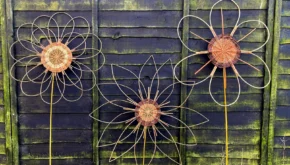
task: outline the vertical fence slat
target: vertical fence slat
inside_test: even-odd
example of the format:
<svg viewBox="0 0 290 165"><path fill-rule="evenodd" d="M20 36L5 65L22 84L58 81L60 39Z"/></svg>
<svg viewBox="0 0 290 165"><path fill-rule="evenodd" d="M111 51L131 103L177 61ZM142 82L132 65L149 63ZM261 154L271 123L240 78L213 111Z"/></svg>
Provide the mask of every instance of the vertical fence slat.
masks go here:
<svg viewBox="0 0 290 165"><path fill-rule="evenodd" d="M188 44L189 36L189 19L185 19L183 22L182 34L182 38L183 42L187 45ZM187 80L187 60L186 60L182 63L181 70L181 79L182 81ZM184 0L183 3L183 16L189 15L189 11L190 5L189 0ZM186 147L181 145L180 148L181 159L182 163L186 164ZM183 102L186 98L187 92L187 88L186 86L182 86L181 89L181 102ZM183 129L181 129L180 132L180 141L181 143L185 143L186 141L186 131ZM182 46L181 59L185 58L188 54L188 51L186 47ZM184 111L180 111L180 119L186 123L186 115Z"/></svg>
<svg viewBox="0 0 290 165"><path fill-rule="evenodd" d="M273 151L274 141L275 113L277 101L277 78L278 72L277 74L279 49L280 33L280 22L281 18L280 16L281 14L282 0L276 0L275 9L274 31L273 40L273 44L272 55L273 53L272 60L272 82L271 86L270 105L269 124L268 144L268 165L272 165L273 163Z"/></svg>
<svg viewBox="0 0 290 165"><path fill-rule="evenodd" d="M264 96L263 94L264 100L262 116L262 123L261 142L261 164L266 164L267 162L268 145L269 127L269 118L270 106L270 102L271 86L268 86L268 87L264 89ZM274 17L275 5L275 1L273 0L269 0L268 3L268 13L267 24L270 31L270 39L266 46L265 59L265 60L267 64L270 68L271 70L272 60L273 38L274 31ZM268 81L269 77L265 72L264 82L266 83Z"/></svg>
<svg viewBox="0 0 290 165"><path fill-rule="evenodd" d="M99 126L98 121L94 120L93 121L93 161L95 165L99 165L99 148L95 147L97 146L98 138L99 132L98 134L99 128L98 130ZM98 10L99 0L92 0L92 33L98 35ZM97 108L99 104L98 105L99 100L98 91L95 87L93 90L93 110ZM93 58L92 65L93 65L92 67L94 70L98 68L98 60L95 59L97 58ZM93 40L93 49L98 43L98 41L94 39ZM95 114L94 112L94 117L97 118L99 117L98 110ZM98 72L96 72L96 80L98 84ZM96 49L98 48L97 46Z"/></svg>

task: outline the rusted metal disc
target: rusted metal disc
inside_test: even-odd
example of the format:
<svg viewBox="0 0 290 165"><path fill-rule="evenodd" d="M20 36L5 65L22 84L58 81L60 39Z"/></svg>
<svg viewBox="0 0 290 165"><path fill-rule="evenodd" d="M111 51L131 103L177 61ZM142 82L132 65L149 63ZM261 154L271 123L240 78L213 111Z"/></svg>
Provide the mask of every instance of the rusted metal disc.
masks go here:
<svg viewBox="0 0 290 165"><path fill-rule="evenodd" d="M239 45L233 37L229 35L218 35L218 36L214 38L211 40L209 46L208 44L209 57L214 65L220 68L229 67L237 62L240 56L241 52Z"/></svg>
<svg viewBox="0 0 290 165"><path fill-rule="evenodd" d="M153 100L149 99L145 99L141 101L140 101L136 107L136 110L135 115L137 119L138 122L145 127L151 126L156 124L159 121L160 117L160 108L158 104Z"/></svg>
<svg viewBox="0 0 290 165"><path fill-rule="evenodd" d="M72 52L66 45L59 42L55 42L50 44L44 48L41 54L41 62L45 68L49 71L54 73L58 73L63 71L67 69L71 64L72 60Z"/></svg>

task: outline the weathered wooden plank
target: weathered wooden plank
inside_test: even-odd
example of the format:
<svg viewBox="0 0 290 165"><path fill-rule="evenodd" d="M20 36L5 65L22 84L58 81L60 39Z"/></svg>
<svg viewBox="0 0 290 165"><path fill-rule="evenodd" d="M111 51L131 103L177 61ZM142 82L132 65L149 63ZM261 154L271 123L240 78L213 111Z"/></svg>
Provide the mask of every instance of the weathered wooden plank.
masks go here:
<svg viewBox="0 0 290 165"><path fill-rule="evenodd" d="M273 165L273 164L277 158L277 156L275 156L273 147L274 145L274 137L277 132L280 132L275 129L279 128L276 121L275 121L277 105L281 104L286 99L281 99L280 90L277 91L277 81L279 73L280 75L280 70L279 68L280 64L279 59L280 54L279 51L283 52L282 48L279 43L280 43L280 36L282 39L280 31L282 27L287 27L287 22L285 22L285 17L281 17L282 5L283 0L279 1L275 1L275 6L273 5L275 15L274 18L274 27L273 36L272 65L272 82L271 86L270 103L269 124L268 143L267 164L269 165Z"/></svg>
<svg viewBox="0 0 290 165"><path fill-rule="evenodd" d="M286 165L289 164L290 160L289 157L290 153L290 149L274 149L273 156L273 164L276 165L284 165L282 164ZM284 157L283 159L283 155L284 153Z"/></svg>
<svg viewBox="0 0 290 165"><path fill-rule="evenodd" d="M142 54L147 53L156 54L163 53L175 53L180 52L181 46L180 41L177 39L156 38L121 38L117 40L107 38L103 38L102 40L103 44L103 53L120 54L134 54L138 53Z"/></svg>
<svg viewBox="0 0 290 165"><path fill-rule="evenodd" d="M143 12L139 11L133 12L108 11L100 11L99 15L100 19L100 22L99 27L111 27L109 28L116 27L164 27L169 28L176 27L178 22L181 17L182 12L178 11L159 11Z"/></svg>
<svg viewBox="0 0 290 165"><path fill-rule="evenodd" d="M47 29L42 29L43 31L42 33L40 30L34 31L35 30L38 28L34 26L33 30L30 25L28 28L27 26L20 28L18 32L18 36L20 39L31 40L32 35L31 37L33 31L35 32L33 33L36 38L42 41L43 40L45 40L48 36L48 34ZM66 28L60 28L60 32L61 34L64 29L64 35L71 32L77 32L70 35L72 36L71 40L74 37L80 35L75 33L85 34L88 33L88 27L77 27L73 29L72 27L68 27ZM49 29L57 34L57 30L59 30L55 27L50 27ZM69 37L69 35L65 35L67 36L62 38L64 38L64 42L65 41L67 40L65 39ZM14 28L15 33L16 32L18 28ZM51 32L51 36L54 40L54 37ZM80 43L79 41L76 42ZM71 26L71 24L68 25ZM90 40L90 39L91 38L87 39ZM45 19L44 21L46 21ZM43 41L42 43L44 43Z"/></svg>
<svg viewBox="0 0 290 165"><path fill-rule="evenodd" d="M189 157L200 158L198 157L216 158L221 157L223 153L223 146L225 145L207 145L201 144L203 145L198 145L193 147L189 147L187 148L193 152L187 152L187 156ZM236 145L229 145L229 158L237 158L241 159L243 156L243 158L254 159L259 159L259 155L260 155L259 151L260 147L259 145L242 145L244 146ZM242 152L243 150L243 155L241 154Z"/></svg>
<svg viewBox="0 0 290 165"><path fill-rule="evenodd" d="M290 22L289 24L290 17L281 17L281 28L290 28Z"/></svg>
<svg viewBox="0 0 290 165"><path fill-rule="evenodd" d="M265 42L267 36L266 29L256 29L254 32L243 40L241 41L246 42ZM210 30L207 28L201 29L197 28L195 29L190 29L190 31L201 36L206 39L209 40L213 38L213 36ZM238 28L234 36L235 39L238 40L240 39L254 29L252 28ZM230 34L233 29L231 28L225 28L224 30L226 34ZM217 34L221 34L222 33L222 29L220 28L215 28L215 30ZM199 39L201 39L196 36L191 34L189 36L190 38Z"/></svg>
<svg viewBox="0 0 290 165"><path fill-rule="evenodd" d="M188 164L201 165L207 164L214 165L220 165L224 163L224 159L225 159L222 155L222 151L219 158L208 158L210 157L194 158L189 157L187 158L187 162ZM233 164L237 165L239 164L244 165L242 164L249 165L260 165L259 160L255 159L239 158L232 159L234 158L229 158L229 164Z"/></svg>
<svg viewBox="0 0 290 165"><path fill-rule="evenodd" d="M152 87L151 91L152 91L151 95L154 97L155 94L158 89L160 92L165 91L161 94L165 96L166 96L170 94L172 90L172 86L173 80L171 77L171 79L161 80L159 82L159 86L157 90L157 86L158 82L156 81L154 81ZM138 80L117 80L118 83L129 87L134 90L134 92L123 87L119 87L128 95L130 95L137 96L133 93L135 92L138 93L139 86L138 85ZM100 89L103 93L105 95L123 95L122 93L116 84L112 84L114 85L100 85ZM175 83L173 93L171 94L179 94L180 88L180 84L176 84ZM146 80L142 79L141 80L145 87L146 88L150 87L151 80L145 79ZM114 83L114 81L102 81L99 83ZM168 87L170 88L168 90L164 90ZM142 89L145 98L145 96L143 88Z"/></svg>
<svg viewBox="0 0 290 165"><path fill-rule="evenodd" d="M105 113L111 113L116 112L121 113L119 112L124 112L124 110L122 108L114 106L115 105L108 104L105 106L100 108L99 111ZM170 103L169 105L173 105L176 106L180 105L180 100L178 98L179 95L171 95L171 97L167 100L171 102ZM117 95L111 96L113 95L109 95L105 97L109 100L120 99L126 100L127 98L125 96L121 95ZM107 102L108 101L103 98L104 97L100 97L99 104L101 105ZM167 98L167 95L163 95L159 97L161 98L159 99L157 99L161 102ZM131 104L121 103L116 103L119 105L131 107L133 108ZM137 97L137 96L128 96L131 98L136 101L140 100Z"/></svg>
<svg viewBox="0 0 290 165"><path fill-rule="evenodd" d="M275 135L289 136L289 131L290 121L288 120L278 120L276 121L275 122Z"/></svg>
<svg viewBox="0 0 290 165"><path fill-rule="evenodd" d="M53 114L53 129L91 129L91 125L92 119L87 115L89 114ZM19 117L19 129L48 129L49 127L49 114L20 114Z"/></svg>
<svg viewBox="0 0 290 165"><path fill-rule="evenodd" d="M290 148L289 144L288 140L289 142L289 137L288 135L278 136L276 135L274 138L274 148L281 148L279 149L283 148L287 149L285 148Z"/></svg>
<svg viewBox="0 0 290 165"><path fill-rule="evenodd" d="M53 159L57 159L60 158L64 159L81 158L91 158L92 156L91 151L92 153L92 147L91 143L63 143L57 144L53 143L52 145L53 149L53 154L52 152ZM30 159L47 159L48 157L48 144L32 144L28 145L24 145L20 146L20 153L21 159L25 160Z"/></svg>
<svg viewBox="0 0 290 165"><path fill-rule="evenodd" d="M244 95L241 95L237 103L232 106L229 109L229 111L238 112L240 111L243 112L253 111L260 112L262 107L262 99L261 94L248 94ZM188 105L191 108L196 110L200 112L206 112L206 111L210 112L214 111L223 112L223 107L217 106L215 102L213 102L213 101L209 94L204 94L206 95L193 95L189 98ZM222 100L223 96L224 95L214 95L215 99L220 100ZM236 95L228 95L228 98L236 98Z"/></svg>
<svg viewBox="0 0 290 165"><path fill-rule="evenodd" d="M178 23L181 18L182 13L179 11L152 11L148 12L136 11L132 12L110 11L102 11L99 13L100 19L100 28L109 27L109 28L116 27L155 27L162 28L160 27L172 28L176 28ZM255 19L260 20L266 22L266 12L257 10L247 10L247 12L244 12L243 17L242 16L240 22L247 20ZM226 27L234 27L236 20L236 12L231 10L226 10L228 11L224 11L225 18L229 18ZM209 18L209 11L191 11L190 14L199 16L203 19L208 22ZM190 28L208 28L203 24L197 24L195 20L190 21ZM213 18L220 17L220 12L221 11L217 10L213 12ZM218 25L217 27L221 28L219 19L213 19L213 25ZM240 27L256 27L258 25L246 24Z"/></svg>
<svg viewBox="0 0 290 165"><path fill-rule="evenodd" d="M290 107L288 106L277 106L276 112L276 116L275 120L290 120L290 110L289 112Z"/></svg>
<svg viewBox="0 0 290 165"><path fill-rule="evenodd" d="M211 90L212 94L223 94L223 78L221 77L214 77L212 81ZM197 87L194 88L192 94L193 95L198 94L196 95L205 94L209 94L209 81L205 81L207 82L202 83ZM238 83L236 78L227 78L227 83L230 84L231 84L227 89L227 93L230 94L238 94ZM241 94L258 94L263 92L263 91L253 88L243 82L240 82L241 88ZM263 80L262 78L245 78L245 80L246 80L252 84L254 84L258 86L263 86L264 81ZM198 82L203 80L205 78L199 79L190 79L188 80ZM190 86L189 89L187 90L190 90Z"/></svg>
<svg viewBox="0 0 290 165"><path fill-rule="evenodd" d="M246 0L235 0L235 1L239 6L242 9L267 9L267 4L268 4L267 0L256 1ZM211 9L212 5L218 1L214 0L205 1L201 0L197 0L195 1L190 1L190 9L193 10L206 10ZM223 2L225 3L221 3L215 7L215 9L219 9L222 5L223 9L237 9L237 7L231 2Z"/></svg>
<svg viewBox="0 0 290 165"><path fill-rule="evenodd" d="M4 139L5 137L5 132L6 134L5 129L5 123L2 123L1 121L0 126L0 131L1 129L0 134L0 138Z"/></svg>
<svg viewBox="0 0 290 165"><path fill-rule="evenodd" d="M229 144L234 145L259 145L260 143L260 130L230 130L229 133ZM225 144L225 132L220 130L212 130L209 129L205 130L193 130L193 132L197 141L197 145L206 144ZM191 138L191 134L187 133L187 143L192 143L194 142L192 136Z"/></svg>
<svg viewBox="0 0 290 165"><path fill-rule="evenodd" d="M259 20L265 22L266 22L266 18L267 12L264 10L247 10L246 12L242 12L241 19L240 17L240 22L246 21L249 20ZM224 10L223 12L225 23L224 21L225 28L232 27L234 27L238 17L238 11L236 10ZM212 25L216 28L221 28L221 21L220 8L218 9L213 11L212 14ZM209 11L202 10L199 10L195 11L191 11L190 14L198 16L207 22L209 22ZM209 28L203 23L199 23L201 22L196 20L198 19L191 19L189 28ZM245 24L239 27L241 27L258 28L263 26L259 26L258 23L248 23L250 24Z"/></svg>
<svg viewBox="0 0 290 165"><path fill-rule="evenodd" d="M108 1L104 0L100 0L99 4L100 8L100 10L109 10L132 11L141 11L162 10L182 10L182 2L178 0L158 0L154 1L142 0L129 0L131 1L125 0L118 0L113 3L108 3Z"/></svg>
<svg viewBox="0 0 290 165"><path fill-rule="evenodd" d="M229 115L229 129L232 130L243 130L247 129L248 130L259 130L260 128L260 121L261 117L260 112L231 112L227 115ZM202 114L208 118L209 120L210 121L202 125L194 127L193 129L201 130L208 129L212 129L223 130L224 128L224 123L223 112L202 112ZM205 121L205 119L200 116L201 115L188 111L186 111L187 115L187 124L190 125L197 124ZM120 113L116 112L111 112L109 113L100 113L100 119L104 121L108 121L108 122L114 119ZM176 119L166 116L162 116L162 119L170 124L175 126L179 125L179 123ZM123 121L131 118L135 115L132 111L132 113L125 114L115 119L116 123L118 121ZM115 124L108 127L111 129L117 129L124 128L126 124ZM104 128L107 124L101 124L100 128ZM178 114L174 114L173 116L177 117ZM134 128L134 124L132 124L132 128ZM236 120L238 118L241 120Z"/></svg>
<svg viewBox="0 0 290 165"><path fill-rule="evenodd" d="M26 82L28 83L23 83L23 90L28 94L39 94L41 89L39 84L34 83L30 82ZM81 85L78 84L78 88L74 86L66 86L64 96L66 96L77 97L81 95L82 91L80 91ZM88 80L83 80L81 81L83 89L90 89L92 85L92 81ZM47 89L45 88L48 87L48 90L46 92L42 93L42 96L50 96L50 87L47 86L49 85L48 81L47 83L43 84L43 89ZM54 93L55 99L58 99L60 95L60 93L58 88L57 85L55 89L54 87ZM17 83L17 91L19 91L18 96L26 96L21 92L20 85L21 84ZM91 92L87 91L83 91L83 96L90 96L91 94ZM60 90L64 89L63 88L63 85L62 87L59 81ZM45 100L48 101L49 103L49 100ZM0 93L1 95L1 91ZM55 84L56 86L56 83Z"/></svg>
<svg viewBox="0 0 290 165"><path fill-rule="evenodd" d="M290 63L290 60L279 60L279 64L278 69L279 74L290 74L290 65L289 67Z"/></svg>
<svg viewBox="0 0 290 165"><path fill-rule="evenodd" d="M127 120L132 118L136 115L135 114L134 112L120 115L120 113L119 112L101 113L103 112L99 113L99 118L103 121L108 122L106 123L100 123L100 127L98 128L105 129L110 121L114 120L114 122L119 122ZM180 123L178 120L174 119L179 117L179 112L175 112L170 116L174 116L175 117L175 118L171 117L169 116L161 115L160 119L167 123L177 127ZM123 129L129 124L124 122L120 124L110 124L108 127L108 129ZM134 129L137 124L138 124L136 120L127 128L132 129ZM206 120L203 118L198 118L196 119L203 122ZM162 128L162 126L158 125L158 128ZM170 129L175 129L172 127L170 127ZM195 122L199 122L197 121L192 121Z"/></svg>
<svg viewBox="0 0 290 165"><path fill-rule="evenodd" d="M6 56L8 53L8 49L11 43L13 42L12 37L12 30L13 22L12 13L12 9L11 0L5 1L0 1L1 21L1 55L4 55L1 59L3 70L3 89L5 90L5 94L2 97L5 104L5 129L4 128L1 130L5 130L5 135L6 140L4 144L5 144L5 150L7 151L6 155L1 155L0 160L1 164L18 164L18 148L17 127L16 120L17 115L12 116L16 111L15 105L12 98L16 95L10 94L11 91L14 91L12 85L14 85L13 82L11 84L10 81L8 71L10 59Z"/></svg>
<svg viewBox="0 0 290 165"><path fill-rule="evenodd" d="M105 165L110 165L114 164L115 165L123 164L130 165L136 165L135 159L133 158L127 158L123 159L123 158L115 160L116 161L110 162L109 163L109 158L102 158L99 160L100 164ZM176 165L176 163L171 160L167 158L160 158L156 156L154 156L156 157L152 160L151 165L158 165L162 164L171 165ZM143 161L142 158L137 158L137 162L140 163ZM145 158L146 162L150 161L150 159L149 158ZM172 158L176 161L178 161L178 158Z"/></svg>
<svg viewBox="0 0 290 165"><path fill-rule="evenodd" d="M282 44L289 44L290 42L289 38L290 36L290 29L282 28L281 31L281 36L284 36L280 38L280 44L282 47Z"/></svg>
<svg viewBox="0 0 290 165"><path fill-rule="evenodd" d="M84 165L88 164L89 165L93 163L92 160L93 159L86 158L88 159L84 158L68 158L64 159L58 158L54 158L56 159L53 159L52 163L55 165L75 165L86 164ZM38 165L48 165L48 160L46 159L36 159L32 160L20 160L20 163L23 165L33 165L31 164Z"/></svg>
<svg viewBox="0 0 290 165"><path fill-rule="evenodd" d="M114 3L108 3L104 0L100 0L100 9L103 10L116 10L127 11L127 10L131 11L140 10L144 11L157 10L181 10L182 8L182 4L180 1L176 0L158 0L153 3L151 1L141 0L132 0L134 1L122 0L117 1ZM245 1L239 0L237 1L236 1L239 5L241 9L266 9L267 7L267 1L265 0L260 1L262 2L254 1L247 0ZM208 1L197 0L197 1L190 2L190 9L193 10L197 10L201 9L206 10L210 9L215 2L214 0ZM236 6L231 3L223 3L222 5L224 9L236 9Z"/></svg>
<svg viewBox="0 0 290 165"><path fill-rule="evenodd" d="M32 23L34 19L38 17L40 15L46 15L50 16L54 14L56 12L52 11L16 11L18 12L14 12L14 28L21 26L24 23ZM76 11L70 11L66 12L69 13L72 17L81 16L85 18L86 18L89 23L90 27L92 25L91 22L91 11L84 11L80 12ZM69 17L61 14L54 17L60 27L64 27L68 22L70 19ZM88 25L84 21L80 19L76 19L75 22L76 27L87 27ZM37 25L42 27L46 27L48 22L48 17L47 19L43 18L42 21L38 21L37 24ZM54 25L52 22L50 27L55 27L55 23ZM72 25L70 24L68 27L69 27Z"/></svg>
<svg viewBox="0 0 290 165"><path fill-rule="evenodd" d="M4 124L5 120L5 111L4 106L0 106L0 122L3 122Z"/></svg>
<svg viewBox="0 0 290 165"><path fill-rule="evenodd" d="M2 165L6 165L7 161L8 157L7 159L7 155L0 155L0 164Z"/></svg>
<svg viewBox="0 0 290 165"><path fill-rule="evenodd" d="M0 155L6 155L7 154L6 151L6 144L5 146L6 139L4 138L0 138ZM1 162L1 161L0 160L0 162Z"/></svg>
<svg viewBox="0 0 290 165"><path fill-rule="evenodd" d="M284 75L278 75L277 84L277 88L279 89L283 89L287 90L285 89L290 89L289 80L290 82L290 75L286 74L282 74Z"/></svg>
<svg viewBox="0 0 290 165"><path fill-rule="evenodd" d="M16 11L30 11L28 10L39 11L80 11L91 10L91 1L89 0L81 0L83 1L75 0L61 0L63 1L55 0L13 0L13 10Z"/></svg>
<svg viewBox="0 0 290 165"><path fill-rule="evenodd" d="M261 71L258 71L245 64L236 64L235 66L240 75L244 77L248 77L253 79L254 77L258 79L263 77L263 66L259 65L260 66L255 66ZM200 72L196 75L195 74L196 71L200 69L203 65L201 64L190 64L188 69L189 75L188 77L191 78L205 78L210 74L213 69L213 65L211 64L206 67ZM222 69L218 68L214 76L217 77L222 77ZM229 72L229 77L234 78L235 76L233 71L230 67L227 71Z"/></svg>
<svg viewBox="0 0 290 165"><path fill-rule="evenodd" d="M207 50L208 43L205 42L201 40L190 39L189 42L189 46L192 50L197 51L203 51ZM245 42L241 41L239 44L239 45L242 51L243 50L252 50L257 48L261 46L263 44L261 43L253 43ZM257 52L265 52L265 47L262 48L256 51Z"/></svg>
<svg viewBox="0 0 290 165"><path fill-rule="evenodd" d="M164 153L168 154L169 156L174 158L178 158L178 153L174 144L168 144L161 143L156 145L160 148L162 149ZM116 157L116 155L120 155L121 154L130 148L133 144L126 144L120 143L116 148L114 153L113 151L113 157ZM113 146L105 147L104 147L101 149L100 154L101 158L109 158L113 149L114 145ZM136 157L139 158L143 158L142 152L143 144L143 140L139 140L141 141L137 143L136 148ZM148 152L145 153L145 157L147 158L151 158L154 148L154 144L152 143L146 143L146 147ZM134 158L133 148L132 147L131 151L121 157L123 158L121 159ZM156 152L156 156L158 159L161 158L166 158L166 156L157 149ZM151 141L151 138L150 140L147 141Z"/></svg>
<svg viewBox="0 0 290 165"><path fill-rule="evenodd" d="M107 129L104 133L100 143L103 144L113 143L117 141L118 141L119 136L122 134L123 130L124 129ZM156 140L159 143L157 144L166 143L172 143L161 135L161 134L158 133ZM172 135L175 141L178 141L179 139L178 134L179 136L179 129L170 129L169 131ZM133 134L131 134L126 140L122 141L123 144L127 143L128 144L133 144L136 136ZM160 128L159 130L163 135L172 140L165 129ZM122 136L123 138L129 135L133 130L134 129L127 129L123 134ZM103 133L103 129L99 129L99 134L101 134ZM153 143L151 140L147 142L152 144ZM152 128L151 130L151 135L153 135Z"/></svg>
<svg viewBox="0 0 290 165"><path fill-rule="evenodd" d="M62 130L53 130L53 142L56 143L72 143L76 142L80 143L85 142L83 143L90 142L92 139L92 134L91 130L69 130L66 129ZM21 145L34 144L40 144L45 143L43 144L48 144L49 140L49 131L47 130L42 130L38 129L36 130L27 129L23 130L19 130L19 137L20 143Z"/></svg>
<svg viewBox="0 0 290 165"><path fill-rule="evenodd" d="M259 130L260 128L261 113L259 112L229 112L228 115L228 120L229 130L245 130L243 129L252 130ZM224 128L224 113L222 112L202 112L202 114L208 118L209 122L193 128L194 129L219 129L223 130ZM193 113L190 114L187 114L187 124L193 124L192 122L196 123L205 120Z"/></svg>
<svg viewBox="0 0 290 165"><path fill-rule="evenodd" d="M277 97L278 95L279 99L277 99L277 105L290 105L290 90L286 90L278 89L277 92Z"/></svg>
<svg viewBox="0 0 290 165"><path fill-rule="evenodd" d="M150 54L129 54L131 55L123 54L106 54L106 64L110 64L123 65L121 66L128 65L143 65L146 60L150 57ZM175 53L177 54L154 54L153 53L156 64L160 67L166 60L171 59L172 63L174 64L178 62L179 58L179 54ZM152 62L149 63L152 65ZM169 65L169 62L168 63Z"/></svg>
<svg viewBox="0 0 290 165"><path fill-rule="evenodd" d="M290 59L288 51L290 47L290 45L288 44L282 44L284 45L280 45L279 48L279 59L282 60L286 60ZM281 40L283 40L282 38Z"/></svg>
<svg viewBox="0 0 290 165"><path fill-rule="evenodd" d="M68 104L68 102L63 99L57 104L56 103L53 107L56 111L53 112L55 113L83 113L87 114L87 113L91 112L92 102L92 101L91 97L88 97L84 96L77 102L72 102ZM40 98L41 97L32 97L34 98L28 97L18 97L18 111L20 114L31 113L49 113L49 105L44 103ZM46 95L45 100L49 100L48 95L47 97ZM71 97L68 99L76 99L76 97Z"/></svg>
<svg viewBox="0 0 290 165"><path fill-rule="evenodd" d="M98 165L99 165L99 161L100 157L99 152L99 148L96 147L99 140L99 135L98 131L99 125L98 121L92 121L92 134L93 132L92 139L92 143L93 149L92 153L93 157L92 156L93 164ZM92 28L92 32L97 35L99 35L99 26L98 28L99 22L99 0L92 0L92 24L93 24ZM99 105L99 91L95 88L92 89L93 108L91 109L94 109L98 107ZM93 66L92 69L95 70L99 69L100 63L97 58L94 58L92 61ZM92 41L93 48L98 49L99 49L99 43L98 38L93 38ZM99 74L100 73L96 72L96 80L97 84L99 80ZM99 118L99 116L98 112L93 114L93 115L95 118ZM95 54L96 52L97 51L93 51L92 54Z"/></svg>
<svg viewBox="0 0 290 165"><path fill-rule="evenodd" d="M290 9L289 11L290 5L290 1L284 1L286 0L282 1L282 5L281 14L282 17L290 16Z"/></svg>
<svg viewBox="0 0 290 165"><path fill-rule="evenodd" d="M143 28L145 27L137 28L124 28L120 27L114 28L107 27L109 28L100 28L99 36L109 38L116 39L128 37L137 37L142 38L153 37L172 38L177 38L176 29L172 28Z"/></svg>
<svg viewBox="0 0 290 165"><path fill-rule="evenodd" d="M115 78L118 79L136 79L136 78L133 74L128 71L129 70L133 72L136 76L139 76L140 71L142 67L142 65L136 66L128 65L130 66L123 66L119 67L117 66L113 66L113 70ZM172 74L173 70L171 65L167 65L166 63L158 72L159 78L162 79L166 78L168 79L172 79ZM145 65L141 74L142 77L140 78L145 78L148 80L153 77L156 72L155 66L153 65ZM100 71L100 76L102 80L109 79L113 78L112 77L112 70L110 65L105 65ZM176 73L180 72L178 71L180 70L176 69ZM127 70L126 70L122 68L126 68ZM159 66L156 67L159 68Z"/></svg>

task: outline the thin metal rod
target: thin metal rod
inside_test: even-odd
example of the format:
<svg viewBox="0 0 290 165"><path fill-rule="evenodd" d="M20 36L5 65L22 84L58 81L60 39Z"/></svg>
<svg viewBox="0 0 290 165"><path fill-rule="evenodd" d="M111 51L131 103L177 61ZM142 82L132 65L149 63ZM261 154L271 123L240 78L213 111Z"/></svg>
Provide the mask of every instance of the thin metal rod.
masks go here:
<svg viewBox="0 0 290 165"><path fill-rule="evenodd" d="M227 106L224 106L225 123L225 137L226 135L225 149L226 157L225 155L226 164L224 165L228 165L228 119L227 110ZM223 71L223 82L224 86L223 84L224 92L224 105L227 105L227 97L226 93L227 85L227 78L226 69L224 66Z"/></svg>
<svg viewBox="0 0 290 165"><path fill-rule="evenodd" d="M208 43L211 43L209 41L195 33L191 31L190 32L190 33L204 41Z"/></svg>
<svg viewBox="0 0 290 165"><path fill-rule="evenodd" d="M49 165L52 165L52 114L53 100L54 84L54 80L55 76L53 72L52 74L52 81L51 88L50 103L50 120L49 135Z"/></svg>
<svg viewBox="0 0 290 165"><path fill-rule="evenodd" d="M255 31L257 28L255 28L252 30L247 34L243 37L236 42L238 43L243 40Z"/></svg>
<svg viewBox="0 0 290 165"><path fill-rule="evenodd" d="M200 69L195 72L195 76L197 74L205 67L212 61L212 59L210 60L200 68Z"/></svg>
<svg viewBox="0 0 290 165"><path fill-rule="evenodd" d="M143 139L144 138L143 152L143 165L145 165L145 160L146 146L146 139L147 131L147 127L144 127L144 133L143 131L144 135Z"/></svg>
<svg viewBox="0 0 290 165"><path fill-rule="evenodd" d="M245 61L241 59L237 59L240 61L248 65L254 69L258 71L259 71L261 70L256 67Z"/></svg>

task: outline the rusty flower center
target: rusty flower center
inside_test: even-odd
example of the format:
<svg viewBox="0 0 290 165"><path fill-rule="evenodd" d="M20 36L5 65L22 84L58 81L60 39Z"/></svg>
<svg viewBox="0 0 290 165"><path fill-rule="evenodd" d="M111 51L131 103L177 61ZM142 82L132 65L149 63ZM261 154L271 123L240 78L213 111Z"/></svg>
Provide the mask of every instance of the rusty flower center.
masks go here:
<svg viewBox="0 0 290 165"><path fill-rule="evenodd" d="M142 124L142 125L147 127L150 126L154 125L159 121L160 115L160 108L158 104L153 100L149 99L145 99L138 103L138 106L136 106L136 111L135 115L137 119L138 122Z"/></svg>
<svg viewBox="0 0 290 165"><path fill-rule="evenodd" d="M220 35L211 40L209 46L208 44L209 57L212 63L216 66L220 68L229 67L237 62L240 56L241 51L239 46L235 39L232 36L228 35Z"/></svg>
<svg viewBox="0 0 290 165"><path fill-rule="evenodd" d="M65 70L71 65L72 59L72 51L65 45L59 42L54 42L56 43L52 43L44 48L41 54L41 62L45 68L49 71L56 73L61 72Z"/></svg>

